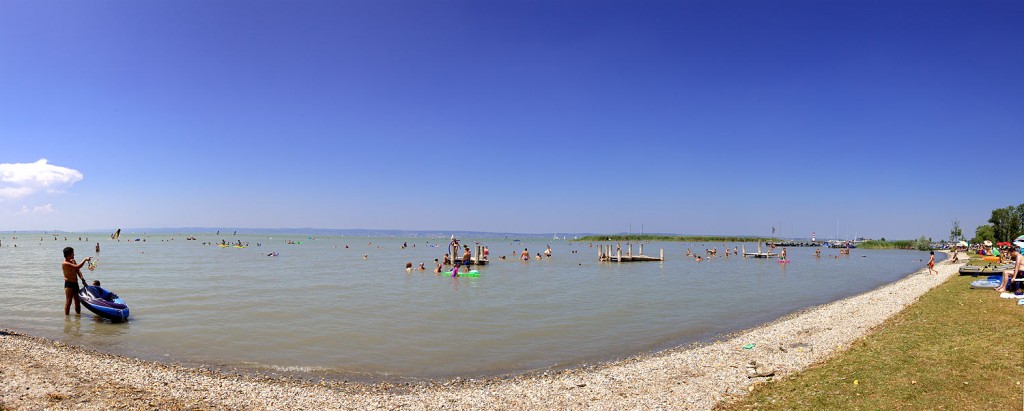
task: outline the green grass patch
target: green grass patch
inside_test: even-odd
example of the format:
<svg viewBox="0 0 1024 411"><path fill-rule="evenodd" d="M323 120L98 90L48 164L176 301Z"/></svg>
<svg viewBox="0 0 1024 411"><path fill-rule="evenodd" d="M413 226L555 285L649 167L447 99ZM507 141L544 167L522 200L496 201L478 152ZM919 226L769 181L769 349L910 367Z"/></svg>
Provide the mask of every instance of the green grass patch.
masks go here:
<svg viewBox="0 0 1024 411"><path fill-rule="evenodd" d="M910 250L915 249L917 242L913 240L896 240L892 241L870 240L858 244L857 248L870 249L901 249Z"/></svg>
<svg viewBox="0 0 1024 411"><path fill-rule="evenodd" d="M606 235L586 236L573 241L597 242L612 241L665 241L688 242L762 242L777 241L777 239L771 238L734 236L685 236L663 235L643 234L645 235Z"/></svg>
<svg viewBox="0 0 1024 411"><path fill-rule="evenodd" d="M1016 299L1001 299L995 291L968 288L974 277L958 276L928 292L917 302L887 321L873 333L855 342L848 351L822 364L816 365L794 376L760 385L748 396L735 403L725 404L718 408L732 410L755 409L832 409L857 410L896 409L919 410L923 409L972 410L1021 409L1024 396L1024 306L1018 306Z"/></svg>

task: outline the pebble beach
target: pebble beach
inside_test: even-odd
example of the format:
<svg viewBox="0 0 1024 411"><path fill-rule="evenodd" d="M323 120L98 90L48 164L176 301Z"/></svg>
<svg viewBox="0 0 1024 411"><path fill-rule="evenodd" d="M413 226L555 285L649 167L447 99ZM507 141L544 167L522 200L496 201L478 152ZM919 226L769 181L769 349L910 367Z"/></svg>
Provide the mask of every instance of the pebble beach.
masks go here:
<svg viewBox="0 0 1024 411"><path fill-rule="evenodd" d="M722 401L746 394L754 384L795 373L813 364L828 360L917 300L924 293L955 275L962 264L952 264L947 260L937 265L938 275L929 275L925 268L898 281L846 299L807 309L761 326L721 338L713 343L683 346L611 362L562 370L540 370L523 374L481 379L459 379L438 381L359 383L336 381L319 382L186 367L153 362L102 353L9 331L0 331L0 409L73 409L78 410L121 409L228 409L251 410L278 409L640 409L711 409Z"/></svg>

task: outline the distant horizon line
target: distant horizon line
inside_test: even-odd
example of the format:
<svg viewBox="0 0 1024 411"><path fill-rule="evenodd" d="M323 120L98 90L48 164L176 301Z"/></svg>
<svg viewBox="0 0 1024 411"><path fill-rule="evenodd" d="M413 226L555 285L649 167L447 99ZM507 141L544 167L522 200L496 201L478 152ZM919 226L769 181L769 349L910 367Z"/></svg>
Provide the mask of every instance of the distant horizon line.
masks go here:
<svg viewBox="0 0 1024 411"><path fill-rule="evenodd" d="M0 230L0 233L9 234L23 233L28 234L94 234L113 233L118 230L123 234L187 234L226 231L234 234L240 231L242 235L261 234L300 235L314 234L323 235L335 235L358 234L362 235L381 234L392 236L404 235L415 237L430 237L454 235L546 237L557 236L561 239L571 236L579 237L608 235L613 236L626 235L700 237L737 237L766 238L762 235L734 234L687 234L652 232L638 233L627 232L607 233L581 232L552 232L530 233L463 230L409 230L405 229L325 228L298 227L280 228L197 227L141 227L92 229L76 231L60 230ZM810 240L810 237L779 237L778 238ZM820 238L816 241L827 241L827 239Z"/></svg>

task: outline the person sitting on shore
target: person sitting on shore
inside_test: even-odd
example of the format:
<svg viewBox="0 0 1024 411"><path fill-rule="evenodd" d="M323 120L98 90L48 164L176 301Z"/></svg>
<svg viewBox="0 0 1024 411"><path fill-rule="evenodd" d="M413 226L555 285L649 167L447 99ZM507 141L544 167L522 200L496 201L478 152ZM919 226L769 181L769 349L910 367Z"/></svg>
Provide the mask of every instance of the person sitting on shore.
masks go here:
<svg viewBox="0 0 1024 411"><path fill-rule="evenodd" d="M1002 277L1002 281L1000 285L996 290L998 292L1007 292L1012 281L1018 278L1024 278L1024 254L1021 254L1020 250L1013 248L1008 255L1008 256L1015 261L1014 267L1012 269L1004 271ZM1024 285L1018 285L1018 287L1024 287Z"/></svg>

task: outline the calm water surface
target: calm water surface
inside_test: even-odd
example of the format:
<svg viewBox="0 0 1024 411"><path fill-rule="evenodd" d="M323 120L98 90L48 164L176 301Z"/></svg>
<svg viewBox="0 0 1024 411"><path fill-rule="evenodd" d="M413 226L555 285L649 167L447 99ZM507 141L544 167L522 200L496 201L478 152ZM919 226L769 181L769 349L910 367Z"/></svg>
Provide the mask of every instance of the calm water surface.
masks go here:
<svg viewBox="0 0 1024 411"><path fill-rule="evenodd" d="M404 272L405 262L432 264L445 253L446 239L280 236L220 236L195 234L199 241L185 241L186 235L122 235L119 243L102 234L62 237L26 234L0 236L0 326L103 351L155 360L348 378L479 376L604 360L704 339L768 322L794 311L867 291L905 276L923 266L927 252L854 249L850 257L832 258L837 252L823 248L823 258L815 259L811 248L789 248L790 265L769 260L722 257L724 250L740 244L652 243L644 245L648 256L665 249L666 262L598 263L596 247L562 240L462 239L491 246L491 264L480 268L480 278L453 278L426 271ZM59 267L64 246L74 246L79 259L94 255L95 242L102 244L96 271L83 270L87 280L98 279L128 302L132 320L126 324L104 324L83 308L82 317L63 316L63 282ZM698 251L718 247L720 256L699 264L683 256L687 248ZM533 256L551 244L553 258L526 262L510 259L527 247ZM248 248L222 248L202 242L249 242Z"/></svg>

